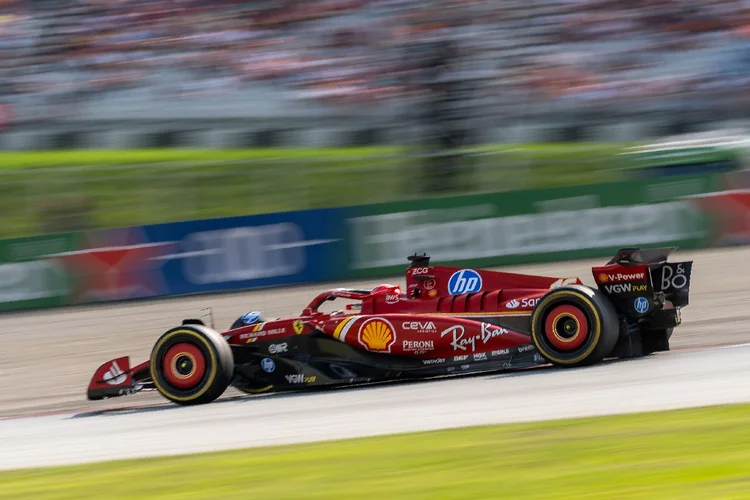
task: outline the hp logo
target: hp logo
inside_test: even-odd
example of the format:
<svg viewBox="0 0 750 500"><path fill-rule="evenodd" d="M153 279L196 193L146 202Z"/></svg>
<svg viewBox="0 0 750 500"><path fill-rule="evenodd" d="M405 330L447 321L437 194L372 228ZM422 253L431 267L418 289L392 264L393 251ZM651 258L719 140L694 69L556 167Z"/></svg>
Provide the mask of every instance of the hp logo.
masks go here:
<svg viewBox="0 0 750 500"><path fill-rule="evenodd" d="M264 371L268 373L272 373L275 369L275 365L274 361L269 358L264 358L261 362L261 366Z"/></svg>
<svg viewBox="0 0 750 500"><path fill-rule="evenodd" d="M482 288L482 280L480 275L476 271L469 269L464 269L454 273L450 278L448 284L448 291L450 295L473 293L480 291Z"/></svg>
<svg viewBox="0 0 750 500"><path fill-rule="evenodd" d="M635 299L634 303L634 307L635 309L638 313L642 314L648 311L649 307L649 303L647 299L643 297L639 297Z"/></svg>

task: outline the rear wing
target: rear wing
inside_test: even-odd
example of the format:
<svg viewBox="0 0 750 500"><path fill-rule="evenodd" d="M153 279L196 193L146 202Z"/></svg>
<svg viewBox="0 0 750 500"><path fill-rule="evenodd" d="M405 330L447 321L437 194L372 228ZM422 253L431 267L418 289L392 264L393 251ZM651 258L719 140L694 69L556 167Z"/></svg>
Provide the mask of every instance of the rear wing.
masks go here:
<svg viewBox="0 0 750 500"><path fill-rule="evenodd" d="M649 264L658 264L665 263L670 255L678 248L676 247L665 247L661 248L648 249L630 248L623 248L617 251L616 255L606 265L617 264L623 266L627 266Z"/></svg>
<svg viewBox="0 0 750 500"><path fill-rule="evenodd" d="M693 261L668 262L668 258L678 248L672 247L650 249L626 248L619 249L613 258L604 266L597 266L592 269L596 281L600 290L615 299L637 296L649 296L654 297L663 294L663 300L671 302L676 308L688 305Z"/></svg>

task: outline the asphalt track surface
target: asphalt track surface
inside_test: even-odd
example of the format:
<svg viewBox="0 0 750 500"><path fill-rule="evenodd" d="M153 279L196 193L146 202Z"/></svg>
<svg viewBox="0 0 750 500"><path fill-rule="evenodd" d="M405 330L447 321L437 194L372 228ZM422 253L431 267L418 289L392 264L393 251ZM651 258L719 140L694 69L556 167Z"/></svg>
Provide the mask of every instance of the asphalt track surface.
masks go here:
<svg viewBox="0 0 750 500"><path fill-rule="evenodd" d="M85 389L94 371L102 362L120 355L130 355L133 363L146 359L157 336L186 317L197 317L202 307L213 306L217 328L225 328L246 310L261 310L267 318L297 314L323 287L368 286L383 282L403 283L403 276L382 280L258 291L230 295L193 297L5 315L0 317L0 418L0 469L14 468L308 441L485 424L675 408L750 401L750 347L704 348L750 343L750 252L742 247L718 250L675 253L670 260L694 259L691 304L683 310L683 323L671 338L674 351L636 360L618 361L584 369L565 370L544 368L512 374L499 374L323 392L249 397L230 389L216 404L187 409L166 403L156 394L143 394L97 402L86 402ZM607 259L504 268L509 270L565 277L577 275L591 285L591 267Z"/></svg>

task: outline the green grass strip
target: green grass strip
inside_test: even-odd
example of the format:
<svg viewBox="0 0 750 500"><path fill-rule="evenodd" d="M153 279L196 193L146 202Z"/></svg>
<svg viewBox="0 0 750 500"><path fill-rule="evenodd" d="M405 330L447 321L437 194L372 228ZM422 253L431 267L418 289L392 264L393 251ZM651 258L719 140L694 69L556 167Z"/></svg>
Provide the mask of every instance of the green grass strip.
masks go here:
<svg viewBox="0 0 750 500"><path fill-rule="evenodd" d="M242 159L258 159L281 158L289 159L369 156L386 155L408 152L407 148L399 147L376 146L372 147L328 148L252 148L223 150L192 148L148 149L116 150L60 150L38 151L0 151L0 169L49 168L64 166L103 165L115 165L182 161L228 161ZM530 154L537 157L554 157L559 154L584 153L602 151L621 151L628 143L536 143L534 144L492 144L479 147L474 150L489 152L512 152Z"/></svg>
<svg viewBox="0 0 750 500"><path fill-rule="evenodd" d="M255 498L292 499L410 499L594 499L652 498L657 499L712 499L747 498L750 491L750 405L731 405L688 410L460 429L302 445L273 447L168 458L108 462L90 465L0 473L0 499L126 498L173 499L244 499Z"/></svg>
<svg viewBox="0 0 750 500"><path fill-rule="evenodd" d="M62 200L85 200L91 215L85 223L92 228L106 228L187 220L400 201L431 196L424 187L427 161L414 155L418 151L395 148L203 150L199 149L95 151L0 152L0 238L29 235L54 230L65 209L44 207ZM464 194L592 183L618 180L624 178L623 163L615 157L622 145L593 143L586 144L485 145L475 156L461 161L463 184L444 194Z"/></svg>

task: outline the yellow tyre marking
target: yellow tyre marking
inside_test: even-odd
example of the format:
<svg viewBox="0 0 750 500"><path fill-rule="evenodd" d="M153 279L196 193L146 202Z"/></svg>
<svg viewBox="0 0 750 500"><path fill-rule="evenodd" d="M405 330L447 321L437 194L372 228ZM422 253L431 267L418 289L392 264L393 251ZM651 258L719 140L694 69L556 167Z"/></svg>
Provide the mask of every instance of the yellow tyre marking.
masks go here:
<svg viewBox="0 0 750 500"><path fill-rule="evenodd" d="M537 305L537 311L541 311L547 303L561 296L570 296L581 300L590 307L595 319L593 327L594 336L593 341L588 349L577 357L569 360L562 360L557 358L552 354L546 351L539 339L539 333L536 327L536 317L532 318L532 338L537 348L543 356L552 361L559 364L567 364L571 365L580 362L590 355L597 346L601 333L601 319L598 311L590 299L580 292L576 292L564 290L550 294Z"/></svg>
<svg viewBox="0 0 750 500"><path fill-rule="evenodd" d="M273 385L269 385L267 386L259 389L255 389L243 388L237 387L237 389L244 393L249 394L259 394L267 392L273 388Z"/></svg>
<svg viewBox="0 0 750 500"><path fill-rule="evenodd" d="M154 383L158 390L164 394L168 394L172 400L185 402L195 400L204 394L213 383L217 374L218 365L213 348L203 337L190 330L176 330L163 337L157 344L153 350L150 362L151 374ZM211 363L211 369L209 372L209 378L202 389L197 393L187 397L176 396L169 390L160 384L155 372L158 364L157 355L161 347L172 338L181 334L186 334L195 338L208 348Z"/></svg>

